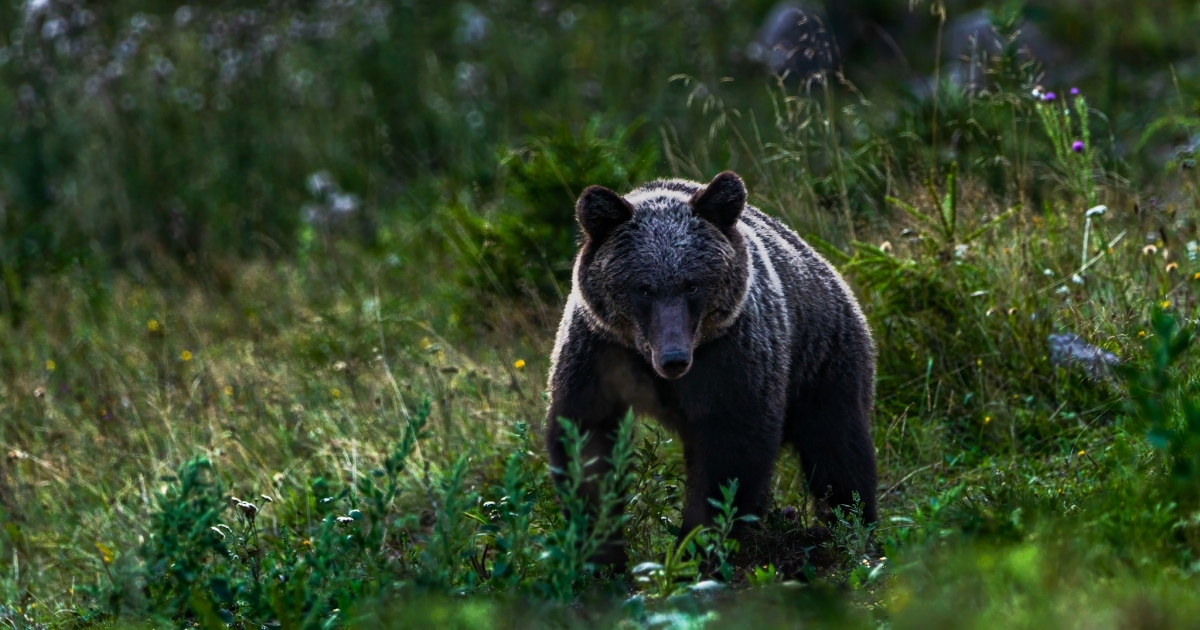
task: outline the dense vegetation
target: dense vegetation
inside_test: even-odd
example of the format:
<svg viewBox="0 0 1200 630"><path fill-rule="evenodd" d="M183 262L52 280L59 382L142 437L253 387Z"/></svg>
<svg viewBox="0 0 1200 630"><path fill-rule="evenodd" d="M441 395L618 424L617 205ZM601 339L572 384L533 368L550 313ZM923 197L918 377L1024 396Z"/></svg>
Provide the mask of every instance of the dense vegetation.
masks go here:
<svg viewBox="0 0 1200 630"><path fill-rule="evenodd" d="M772 2L450 3L346 0L180 5L152 0L23 0L0 4L0 624L15 628L139 624L171 627L600 626L1188 627L1200 611L1200 376L1191 347L1200 285L1200 181L1194 158L1200 139L1200 11L1184 0L996 3L846 2L810 19L801 45L771 50ZM591 519L571 489L584 481L578 456L561 491L551 485L541 441L547 361L574 251L573 196L592 182L622 190L660 175L705 180L726 167L745 176L753 203L790 224L835 263L859 293L880 349L875 422L882 520L872 531L851 510L819 528L795 458L780 461L773 486L774 505L736 542L728 494L723 519L705 531L679 532L683 464L677 442L646 418L625 423L604 496L628 506L625 521ZM624 526L632 555L628 576L596 572L585 560L606 530Z"/></svg>

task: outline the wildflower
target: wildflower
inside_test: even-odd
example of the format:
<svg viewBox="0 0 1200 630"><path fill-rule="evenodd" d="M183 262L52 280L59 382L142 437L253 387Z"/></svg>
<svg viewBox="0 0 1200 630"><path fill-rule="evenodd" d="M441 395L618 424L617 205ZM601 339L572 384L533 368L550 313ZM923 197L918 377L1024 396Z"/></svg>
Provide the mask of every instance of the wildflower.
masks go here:
<svg viewBox="0 0 1200 630"><path fill-rule="evenodd" d="M36 399L44 399L46 391L44 387L39 386L34 390L33 394Z"/></svg>
<svg viewBox="0 0 1200 630"><path fill-rule="evenodd" d="M962 258L968 249L969 246L966 244L960 244L955 246L954 250L954 254L956 258Z"/></svg>
<svg viewBox="0 0 1200 630"><path fill-rule="evenodd" d="M1200 272L1198 272L1193 275L1193 280L1200 280Z"/></svg>
<svg viewBox="0 0 1200 630"><path fill-rule="evenodd" d="M1055 292L1058 294L1065 294L1069 292L1069 289L1064 285L1062 285L1057 288Z"/></svg>
<svg viewBox="0 0 1200 630"><path fill-rule="evenodd" d="M1047 277L1051 277L1055 274L1054 273L1051 269L1047 268L1046 267L1043 271L1043 275Z"/></svg>
<svg viewBox="0 0 1200 630"><path fill-rule="evenodd" d="M990 423L991 422L991 418L990 416L986 416L984 419L984 424L986 425Z"/></svg>
<svg viewBox="0 0 1200 630"><path fill-rule="evenodd" d="M347 363L344 361L336 361L333 366L334 371L341 372L347 370Z"/></svg>
<svg viewBox="0 0 1200 630"><path fill-rule="evenodd" d="M1081 93L1078 87L1072 87L1069 91L1072 96L1077 96Z"/></svg>
<svg viewBox="0 0 1200 630"><path fill-rule="evenodd" d="M237 504L238 509L240 509L246 518L253 520L259 510L254 504L244 501L239 501Z"/></svg>
<svg viewBox="0 0 1200 630"><path fill-rule="evenodd" d="M1075 140L1071 147L1073 152L1080 153L1085 149L1085 144L1080 140Z"/></svg>
<svg viewBox="0 0 1200 630"><path fill-rule="evenodd" d="M193 356L191 352L187 350L183 350L180 355L180 359L185 362L188 362L192 360Z"/></svg>
<svg viewBox="0 0 1200 630"><path fill-rule="evenodd" d="M1171 304L1169 301L1164 300L1158 305L1162 308L1165 309L1170 308Z"/></svg>
<svg viewBox="0 0 1200 630"><path fill-rule="evenodd" d="M888 241L884 241L880 246L880 250L884 252L890 252L893 248L892 244Z"/></svg>
<svg viewBox="0 0 1200 630"><path fill-rule="evenodd" d="M337 517L336 521L339 525L343 525L352 523L356 520L354 518L347 516L341 516Z"/></svg>
<svg viewBox="0 0 1200 630"><path fill-rule="evenodd" d="M1002 252L1006 255L1010 254L1011 252L1009 248L1005 247Z"/></svg>
<svg viewBox="0 0 1200 630"><path fill-rule="evenodd" d="M1078 285L1083 285L1084 281L1083 277L1079 274L1073 274L1071 277L1071 282Z"/></svg>
<svg viewBox="0 0 1200 630"><path fill-rule="evenodd" d="M1009 308L1007 312L1007 316L1012 316L1016 314L1017 310L1016 308Z"/></svg>
<svg viewBox="0 0 1200 630"><path fill-rule="evenodd" d="M1138 332L1138 338L1143 338L1146 336L1146 332L1143 330L1142 330Z"/></svg>
<svg viewBox="0 0 1200 630"><path fill-rule="evenodd" d="M1042 97L1043 101L1048 102L1052 102L1056 100L1056 94L1053 92L1047 92Z"/></svg>
<svg viewBox="0 0 1200 630"><path fill-rule="evenodd" d="M47 360L45 364L46 370L51 372L55 371L56 367L55 361L51 360Z"/></svg>
<svg viewBox="0 0 1200 630"><path fill-rule="evenodd" d="M101 542L94 543L95 547L100 554L104 564L110 564L114 558L114 552L108 547Z"/></svg>
<svg viewBox="0 0 1200 630"><path fill-rule="evenodd" d="M982 359L977 359L976 364L978 366L982 366Z"/></svg>
<svg viewBox="0 0 1200 630"><path fill-rule="evenodd" d="M1081 449L1078 453L1078 457L1082 457L1086 455L1086 451L1082 450Z"/></svg>
<svg viewBox="0 0 1200 630"><path fill-rule="evenodd" d="M332 388L330 394L336 399L340 399L342 394L339 388Z"/></svg>
<svg viewBox="0 0 1200 630"><path fill-rule="evenodd" d="M224 540L226 537L223 531L217 527L210 527L210 529L218 535Z"/></svg>
<svg viewBox="0 0 1200 630"><path fill-rule="evenodd" d="M1178 264L1174 262L1172 262L1167 265L1165 269L1167 273L1171 273L1177 270L1178 266Z"/></svg>
<svg viewBox="0 0 1200 630"><path fill-rule="evenodd" d="M523 359L519 359L514 362L514 367L519 370L523 369L525 367L526 363Z"/></svg>
<svg viewBox="0 0 1200 630"><path fill-rule="evenodd" d="M159 322L155 319L150 319L147 323L147 327L150 332L159 332L160 328Z"/></svg>
<svg viewBox="0 0 1200 630"><path fill-rule="evenodd" d="M233 396L234 391L233 390L232 386L228 385L224 387L223 391L226 396Z"/></svg>
<svg viewBox="0 0 1200 630"><path fill-rule="evenodd" d="M1145 246L1142 251L1143 255L1150 255L1156 253L1158 248L1155 245L1151 244Z"/></svg>
<svg viewBox="0 0 1200 630"><path fill-rule="evenodd" d="M266 502L273 502L273 499L269 496L264 494L260 494L260 498Z"/></svg>
<svg viewBox="0 0 1200 630"><path fill-rule="evenodd" d="M1030 94L1035 98L1041 99L1043 96L1043 90L1041 85L1034 87Z"/></svg>
<svg viewBox="0 0 1200 630"><path fill-rule="evenodd" d="M421 350L428 350L432 345L431 341L427 337L421 339L418 345Z"/></svg>

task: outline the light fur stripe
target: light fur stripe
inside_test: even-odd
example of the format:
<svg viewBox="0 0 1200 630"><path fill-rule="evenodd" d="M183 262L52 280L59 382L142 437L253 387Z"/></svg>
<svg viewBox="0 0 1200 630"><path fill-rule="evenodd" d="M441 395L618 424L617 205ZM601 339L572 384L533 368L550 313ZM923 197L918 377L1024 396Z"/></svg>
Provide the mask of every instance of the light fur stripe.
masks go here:
<svg viewBox="0 0 1200 630"><path fill-rule="evenodd" d="M731 311L730 315L717 323L717 329L723 330L733 325L741 315L755 285L756 275L756 271L751 247L745 247L748 272L746 285L735 308ZM737 225L738 230L744 234L743 225L740 221Z"/></svg>
<svg viewBox="0 0 1200 630"><path fill-rule="evenodd" d="M578 289L574 289L569 296L564 308L564 312L557 331L554 345L550 359L550 375L554 374L563 349L568 342L572 325L581 300Z"/></svg>
<svg viewBox="0 0 1200 630"><path fill-rule="evenodd" d="M634 206L649 201L665 199L672 199L686 203L690 202L691 195L683 192L662 188L656 188L647 190L637 190L625 196L625 199Z"/></svg>
<svg viewBox="0 0 1200 630"><path fill-rule="evenodd" d="M775 227L762 216L748 212L742 216L755 226L757 231L767 233L768 237L780 252L781 256L785 256L788 260L792 269L801 277L807 276L807 264L804 257L796 247Z"/></svg>
<svg viewBox="0 0 1200 630"><path fill-rule="evenodd" d="M780 299L779 312L780 322L784 331L790 331L790 321L787 304L788 298L784 291L784 287L768 251L755 229L745 221L739 221L738 226L739 231L744 235L753 246L762 262L767 274L771 288Z"/></svg>

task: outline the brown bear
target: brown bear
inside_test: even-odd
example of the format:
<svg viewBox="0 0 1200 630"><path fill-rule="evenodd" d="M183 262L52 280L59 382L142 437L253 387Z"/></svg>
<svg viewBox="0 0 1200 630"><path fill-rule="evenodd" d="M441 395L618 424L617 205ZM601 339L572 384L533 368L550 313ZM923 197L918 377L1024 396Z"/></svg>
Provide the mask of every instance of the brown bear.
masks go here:
<svg viewBox="0 0 1200 630"><path fill-rule="evenodd" d="M874 394L874 344L857 301L835 269L786 226L748 205L745 185L736 174L724 171L707 185L683 180L653 181L623 196L597 185L582 191L575 212L584 237L575 262L573 284L551 357L547 442L551 467L562 472L566 463L559 418L567 418L592 437L584 448L594 473L605 470L615 430L628 410L655 418L680 435L686 463L687 487L682 532L710 522L721 486L736 478L740 485L735 501L739 514L760 514L768 497L768 486L782 443L790 444L798 453L811 490L820 499L824 512L860 497L865 521L877 520L875 452L869 426ZM626 555L621 540L612 540L593 561L623 567Z"/></svg>

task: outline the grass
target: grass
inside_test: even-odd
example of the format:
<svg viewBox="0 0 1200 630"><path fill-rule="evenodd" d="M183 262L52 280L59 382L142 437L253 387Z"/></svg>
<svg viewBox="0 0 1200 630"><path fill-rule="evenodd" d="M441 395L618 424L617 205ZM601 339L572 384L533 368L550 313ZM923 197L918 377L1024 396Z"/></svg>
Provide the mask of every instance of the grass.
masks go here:
<svg viewBox="0 0 1200 630"><path fill-rule="evenodd" d="M882 84L859 87L830 74L806 87L775 80L719 81L709 54L753 30L748 18L706 31L699 52L675 41L605 107L545 82L565 54L575 60L564 86L611 75L641 53L619 29L632 19L652 35L683 4L656 11L631 3L628 10L531 17L497 9L404 7L372 26L361 48L348 47L369 7L307 17L337 22L332 38L297 36L261 60L262 81L224 82L197 43L229 12L149 13L151 27L125 26L116 9L79 37L111 38L140 28L144 69L167 57L195 93L237 102L233 113L159 95L153 74L130 72L111 87L144 105L95 112L69 104L96 60L55 57L61 82L37 83L41 109L14 105L33 73L42 30L11 40L0 110L15 125L4 143L40 142L40 170L6 166L0 194L0 258L6 278L0 333L0 619L6 626L635 627L1194 627L1200 559L1200 418L1191 343L1200 277L1195 241L1197 198L1191 75L1183 67L1166 110L1131 112L1126 90L1046 101L1030 95L1033 68L995 59L987 93L943 83L936 104ZM781 458L772 485L773 506L737 541L727 495L721 523L697 532L679 532L683 460L677 440L644 417L625 423L612 475L584 480L577 456L564 493L552 487L541 441L549 351L569 273L572 196L590 182L624 188L659 174L701 179L727 166L746 177L754 204L788 222L835 263L857 290L880 349L874 434L879 460L881 521L872 532L848 509L828 530L817 528L796 459ZM585 561L608 528L624 526L631 556L627 576L598 572ZM1115 366L1055 360L1048 337L1069 332L1121 359ZM383 89L407 72L390 58L426 60L418 82L390 100ZM534 43L519 53L494 37L471 43L479 19ZM610 508L589 514L569 488L602 483ZM263 12L240 37L261 37L292 14ZM537 35L577 19L592 27L574 39ZM428 12L429 29L406 38L406 11ZM135 156L170 146L183 157L160 166ZM87 161L54 151L88 137ZM287 83L299 60L312 67L309 85ZM561 123L569 111L595 114L586 125ZM320 50L340 41L340 54L317 64ZM520 116L542 98L549 117ZM1123 108L1111 119L1095 105L1104 99ZM487 111L478 130L455 119ZM497 93L504 70L512 72L509 97ZM1147 153L1174 148L1163 168Z"/></svg>

